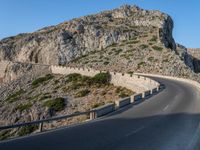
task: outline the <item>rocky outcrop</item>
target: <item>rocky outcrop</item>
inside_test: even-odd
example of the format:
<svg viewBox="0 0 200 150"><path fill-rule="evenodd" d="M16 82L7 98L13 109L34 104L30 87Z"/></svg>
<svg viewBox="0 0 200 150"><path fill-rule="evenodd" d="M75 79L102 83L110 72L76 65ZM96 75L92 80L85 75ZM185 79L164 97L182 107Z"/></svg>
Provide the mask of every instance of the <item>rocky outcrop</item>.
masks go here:
<svg viewBox="0 0 200 150"><path fill-rule="evenodd" d="M0 41L0 61L4 61L7 60L11 61L32 62L36 63L45 64L63 65L81 56L93 51L103 49L115 43L119 43L120 41L132 39L141 35L146 31L150 32L154 32L160 41L162 43L168 48L175 50L176 46L172 36L173 22L170 16L167 15L158 11L150 11L141 9L136 6L132 6L126 5L119 8L109 11L105 11L98 14L82 17L78 19L74 19L70 21L62 23L56 26L47 27L32 33L26 34L20 34L16 36L7 38Z"/></svg>
<svg viewBox="0 0 200 150"><path fill-rule="evenodd" d="M37 77L38 76L45 74L50 73L50 67L47 65L37 64L25 63L19 62L1 61L0 64L0 74L1 82L0 87L5 83L9 83L9 82L14 80L19 79L19 81L25 83L26 80L29 80ZM17 84L13 84L16 86L20 86L20 84L18 82ZM14 87L10 88L14 90L16 88Z"/></svg>
<svg viewBox="0 0 200 150"><path fill-rule="evenodd" d="M182 60L183 60L188 67L192 70L195 71L195 64L193 62L193 58L188 52L187 48L180 44L177 44L176 49L177 47L176 51L181 59Z"/></svg>
<svg viewBox="0 0 200 150"><path fill-rule="evenodd" d="M188 48L187 50L190 58L194 67L194 72L199 73L200 71L200 49L196 48L198 49L194 49Z"/></svg>

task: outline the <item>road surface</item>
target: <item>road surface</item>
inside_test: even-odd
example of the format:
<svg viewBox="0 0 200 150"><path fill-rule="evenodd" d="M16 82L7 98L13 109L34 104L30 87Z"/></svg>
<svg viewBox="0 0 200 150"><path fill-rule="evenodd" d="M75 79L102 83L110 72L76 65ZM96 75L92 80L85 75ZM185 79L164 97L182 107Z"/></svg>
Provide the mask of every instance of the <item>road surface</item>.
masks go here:
<svg viewBox="0 0 200 150"><path fill-rule="evenodd" d="M196 88L186 83L164 79L153 78L165 84L165 90L139 104L128 106L129 108L119 111L107 117L80 125L60 129L40 134L3 142L0 143L0 150L191 150L200 148L199 135L200 137L200 95Z"/></svg>

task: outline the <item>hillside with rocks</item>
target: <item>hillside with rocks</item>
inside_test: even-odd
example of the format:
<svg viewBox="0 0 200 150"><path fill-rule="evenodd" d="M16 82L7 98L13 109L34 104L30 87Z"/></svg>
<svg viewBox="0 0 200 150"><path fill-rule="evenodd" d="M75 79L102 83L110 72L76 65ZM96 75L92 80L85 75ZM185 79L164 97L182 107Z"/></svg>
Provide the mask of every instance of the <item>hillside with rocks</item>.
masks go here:
<svg viewBox="0 0 200 150"><path fill-rule="evenodd" d="M66 22L60 24L56 26L51 26L29 34L20 34L16 36L12 37L6 38L0 41L0 61L4 60L26 62L31 62L43 64L65 65L72 60L79 57L90 53L94 51L103 49L115 43L118 43L124 40L129 40L136 37L144 35L145 37L145 33L154 33L156 37L158 37L160 43L164 44L167 48L175 49L175 43L172 37L173 22L170 16L167 15L158 11L149 11L141 9L136 6L130 6L126 5L116 9L109 11L105 11L101 13L93 15L83 17Z"/></svg>
<svg viewBox="0 0 200 150"><path fill-rule="evenodd" d="M173 30L173 19L168 15L159 11L151 10L145 10L135 6L124 5L119 8L71 20L57 25L44 28L32 33L25 33L3 39L0 42L0 82L1 86L0 91L1 96L0 101L0 109L2 113L0 116L0 124L37 120L43 116L48 117L48 106L55 106L47 100L57 100L62 108L57 108L53 115L69 114L78 111L84 111L100 104L111 101L122 96L126 96L134 92L120 87L115 87L111 84L101 85L96 84L92 85L88 84L89 78L76 75L77 80L72 82L69 80L69 76L54 75L50 74L49 66L54 65L80 67L89 67L98 70L102 70L125 73L132 73L137 72L158 74L175 76L193 79L200 82L199 74L200 70L200 55L196 55L197 50L184 48L181 44L176 44L172 34ZM0 133L0 137L19 134L19 132L14 131ZM35 86L34 84L37 80L43 81ZM102 102L102 98L107 100ZM84 96L76 96L80 94Z"/></svg>
<svg viewBox="0 0 200 150"><path fill-rule="evenodd" d="M184 47L178 44L177 46L172 36L173 28L173 21L170 16L158 11L148 10L144 10L136 6L123 5L119 8L75 19L59 24L59 25L47 27L32 33L20 34L16 36L6 38L0 41L0 61L11 61L7 69L2 70L3 74L0 78L5 82L8 82L22 76L26 71L29 72L31 68L23 65L19 65L19 63L34 63L50 65L64 65L95 67L99 69L114 70L124 72L132 71L133 72L147 72L171 75L191 76L192 71L199 72L198 67L193 66L197 64L188 54ZM107 61L112 57L111 62Z"/></svg>
<svg viewBox="0 0 200 150"><path fill-rule="evenodd" d="M47 118L58 115L66 115L72 114L78 112L85 112L105 104L113 102L118 99L126 97L134 94L134 91L119 86L115 86L109 82L109 73L101 73L97 74L93 77L84 76L79 74L73 73L75 74L63 75L57 75L49 74L41 76L23 85L20 85L20 88L12 91L7 90L1 93L0 102L0 126L12 124L16 123L29 122L35 120L39 120L43 118ZM37 131L38 127L33 128L28 126L20 129L6 130L0 131L0 140L6 139L11 136L13 137L25 135ZM49 129L58 126L81 122L89 119L88 116L79 116L74 118L69 118L68 120L64 120L60 122L50 123L45 124L45 129ZM12 87L9 89L13 89Z"/></svg>

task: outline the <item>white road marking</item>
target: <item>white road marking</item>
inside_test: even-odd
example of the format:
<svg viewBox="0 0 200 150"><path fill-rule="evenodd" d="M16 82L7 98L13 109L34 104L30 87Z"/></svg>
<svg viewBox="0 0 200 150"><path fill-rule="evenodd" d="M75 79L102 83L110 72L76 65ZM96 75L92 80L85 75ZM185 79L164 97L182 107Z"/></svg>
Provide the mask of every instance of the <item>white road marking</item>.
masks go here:
<svg viewBox="0 0 200 150"><path fill-rule="evenodd" d="M168 109L169 105L168 105L162 110L164 111Z"/></svg>
<svg viewBox="0 0 200 150"><path fill-rule="evenodd" d="M146 127L142 126L141 127L137 129L132 131L125 135L127 137L132 135L144 129Z"/></svg>

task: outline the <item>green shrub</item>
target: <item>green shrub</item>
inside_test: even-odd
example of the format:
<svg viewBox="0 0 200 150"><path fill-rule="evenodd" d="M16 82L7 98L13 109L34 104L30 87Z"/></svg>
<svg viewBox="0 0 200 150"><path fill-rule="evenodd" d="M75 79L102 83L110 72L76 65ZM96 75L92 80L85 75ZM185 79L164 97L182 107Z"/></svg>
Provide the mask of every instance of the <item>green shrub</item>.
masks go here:
<svg viewBox="0 0 200 150"><path fill-rule="evenodd" d="M52 98L52 96L50 95L44 95L38 100L42 101L43 100Z"/></svg>
<svg viewBox="0 0 200 150"><path fill-rule="evenodd" d="M82 82L74 83L68 87L68 90L76 90L82 87L83 86L87 85L83 83L86 82L84 83L88 83L88 81L80 81Z"/></svg>
<svg viewBox="0 0 200 150"><path fill-rule="evenodd" d="M123 51L122 49L119 49L115 51L115 55L117 55Z"/></svg>
<svg viewBox="0 0 200 150"><path fill-rule="evenodd" d="M112 54L112 50L111 52L108 52L108 55L111 55Z"/></svg>
<svg viewBox="0 0 200 150"><path fill-rule="evenodd" d="M38 129L39 126L37 125L31 125L27 126L21 127L18 133L19 136L23 136L31 133Z"/></svg>
<svg viewBox="0 0 200 150"><path fill-rule="evenodd" d="M148 61L153 61L154 59L154 57L150 57L149 56Z"/></svg>
<svg viewBox="0 0 200 150"><path fill-rule="evenodd" d="M129 96L129 95L123 92L122 91L119 95L120 98L124 98Z"/></svg>
<svg viewBox="0 0 200 150"><path fill-rule="evenodd" d="M20 111L21 112L30 108L31 106L32 108L32 104L30 103L26 103L28 104L22 104L18 105L15 109Z"/></svg>
<svg viewBox="0 0 200 150"><path fill-rule="evenodd" d="M127 72L127 73L131 75L135 72L132 71Z"/></svg>
<svg viewBox="0 0 200 150"><path fill-rule="evenodd" d="M138 66L142 66L146 64L145 62L140 62L138 65Z"/></svg>
<svg viewBox="0 0 200 150"><path fill-rule="evenodd" d="M32 83L33 86L37 86L42 83L51 79L54 77L52 74L47 74L46 76L35 79Z"/></svg>
<svg viewBox="0 0 200 150"><path fill-rule="evenodd" d="M137 37L133 37L131 38L129 39L131 40L137 40ZM139 28L136 26L131 26L134 28Z"/></svg>
<svg viewBox="0 0 200 150"><path fill-rule="evenodd" d="M54 83L54 84L58 84L59 82L59 80L55 80Z"/></svg>
<svg viewBox="0 0 200 150"><path fill-rule="evenodd" d="M157 40L157 36L154 35L149 41L154 42L158 41Z"/></svg>
<svg viewBox="0 0 200 150"><path fill-rule="evenodd" d="M10 134L11 130L2 130L0 133L0 140L4 140L9 138L9 137L13 135Z"/></svg>
<svg viewBox="0 0 200 150"><path fill-rule="evenodd" d="M102 103L97 103L93 105L92 104L92 109L97 108L101 106L105 105L105 102L100 102Z"/></svg>
<svg viewBox="0 0 200 150"><path fill-rule="evenodd" d="M148 47L148 45L143 44L139 46L141 49L149 48Z"/></svg>
<svg viewBox="0 0 200 150"><path fill-rule="evenodd" d="M140 62L139 64L138 62L137 68L140 69L142 67L140 66L145 66L147 64L144 62Z"/></svg>
<svg viewBox="0 0 200 150"><path fill-rule="evenodd" d="M106 61L102 63L105 65L107 65L111 62Z"/></svg>
<svg viewBox="0 0 200 150"><path fill-rule="evenodd" d="M100 73L96 74L93 78L92 76L92 80L94 83L103 84L108 84L110 81L110 76L109 72L105 72L107 73Z"/></svg>
<svg viewBox="0 0 200 150"><path fill-rule="evenodd" d="M115 93L121 98L127 97L131 95L132 94L134 93L132 91L127 89L123 87L120 87L120 86L116 88Z"/></svg>
<svg viewBox="0 0 200 150"><path fill-rule="evenodd" d="M114 43L109 46L107 47L116 47L117 45L117 43Z"/></svg>
<svg viewBox="0 0 200 150"><path fill-rule="evenodd" d="M129 41L125 43L127 44L135 44L141 42L137 40L133 40L135 41Z"/></svg>
<svg viewBox="0 0 200 150"><path fill-rule="evenodd" d="M153 49L157 51L162 51L164 49L162 47L156 46L152 46Z"/></svg>
<svg viewBox="0 0 200 150"><path fill-rule="evenodd" d="M41 94L38 94L34 96L27 98L30 100L34 100L39 98Z"/></svg>
<svg viewBox="0 0 200 150"><path fill-rule="evenodd" d="M65 81L70 82L76 82L81 80L82 76L82 75L77 73L73 73L71 74L70 74L66 76L67 80Z"/></svg>
<svg viewBox="0 0 200 150"><path fill-rule="evenodd" d="M118 88L114 91L117 93L120 93L122 89L122 87L116 87Z"/></svg>
<svg viewBox="0 0 200 150"><path fill-rule="evenodd" d="M168 59L164 59L163 62L169 62L169 60Z"/></svg>
<svg viewBox="0 0 200 150"><path fill-rule="evenodd" d="M65 101L64 98L57 98L53 100L49 100L45 102L44 103L43 105L47 107L56 111L60 111L64 109L65 105Z"/></svg>
<svg viewBox="0 0 200 150"><path fill-rule="evenodd" d="M110 49L113 51L114 51L117 49L115 48Z"/></svg>
<svg viewBox="0 0 200 150"><path fill-rule="evenodd" d="M106 95L107 93L106 89L105 91L104 89L101 93L102 96Z"/></svg>
<svg viewBox="0 0 200 150"><path fill-rule="evenodd" d="M78 97L83 97L89 94L90 92L91 91L87 89L83 89L85 90L82 90L78 92L77 92L75 96Z"/></svg>
<svg viewBox="0 0 200 150"><path fill-rule="evenodd" d="M148 34L144 34L144 35L141 36L143 37L148 37Z"/></svg>
<svg viewBox="0 0 200 150"><path fill-rule="evenodd" d="M7 97L6 100L7 101L10 103L14 102L15 101L20 98L20 95L26 92L25 90L21 89L20 90L13 94Z"/></svg>

